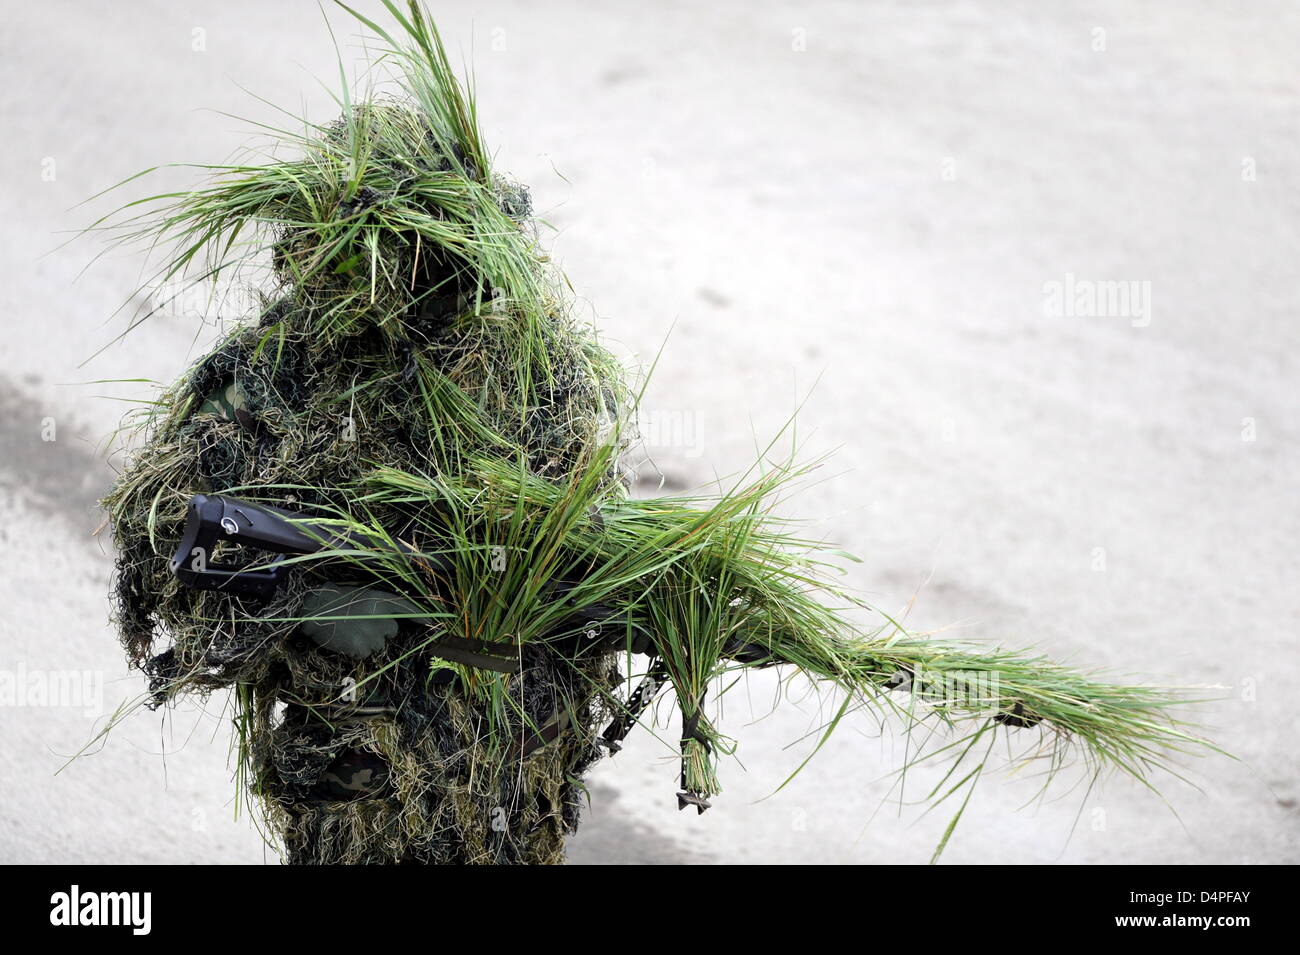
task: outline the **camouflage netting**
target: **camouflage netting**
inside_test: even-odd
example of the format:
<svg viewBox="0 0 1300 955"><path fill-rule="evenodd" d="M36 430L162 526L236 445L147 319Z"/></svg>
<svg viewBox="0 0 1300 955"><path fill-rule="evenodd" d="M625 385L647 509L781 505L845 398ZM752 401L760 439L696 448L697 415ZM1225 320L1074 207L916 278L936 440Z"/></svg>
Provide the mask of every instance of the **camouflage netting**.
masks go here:
<svg viewBox="0 0 1300 955"><path fill-rule="evenodd" d="M131 661L148 673L156 703L183 693L237 687L249 783L266 804L292 862L552 862L562 859L565 836L578 822L581 775L598 755L591 730L607 713L601 696L621 679L608 652L563 660L543 645L523 647L518 674L488 676L414 651L426 638L409 627L374 656L359 661L319 645L302 634L303 602L315 587L306 568L295 570L267 605L219 591L194 591L180 585L167 566L194 493L237 493L289 509L349 511L348 486L384 466L417 473L446 471L477 455L521 448L534 474L562 476L578 466L576 454L620 411L626 395L617 362L553 300L529 315L526 329L512 304L482 295L492 284L451 255L418 251L412 237L396 236L382 252L386 267L413 280L346 329L321 335L322 313L347 290L333 269L304 284L292 268L296 234L286 228L276 244L277 295L256 321L238 328L162 397L148 436L105 501L118 550L117 619ZM492 192L524 244L531 243L526 191L497 179ZM569 731L522 760L511 744L564 715ZM456 407L440 397L453 387L473 402L465 423L431 417L430 410ZM368 517L396 533L413 525L409 507L370 508ZM547 359L521 384L518 355L525 332ZM493 679L519 705L488 712L480 682ZM382 108L410 130L422 122L418 109ZM335 203L332 212L342 220L359 214L357 201ZM339 701L349 686L358 684L357 700Z"/></svg>
<svg viewBox="0 0 1300 955"><path fill-rule="evenodd" d="M236 489L293 487L259 499L292 508L348 507L337 489L377 467L436 471L463 455L494 450L462 439L449 448L450 430L429 418L422 387L435 378L478 396L514 371L494 362L490 336L510 334L504 319L473 343L455 327L456 302L440 315L425 311L395 332L368 330L324 347L312 336L313 317L290 288L255 325L237 331L162 398L167 413L107 498L118 556L118 622L132 661L146 670L159 703L182 691L237 686L250 702L245 732L257 792L275 809L291 860L320 862L557 861L578 818L579 778L598 753L588 732L573 731L520 764L484 740L516 737L567 710L585 730L603 715L597 693L616 680L608 654L560 665L546 648L528 647L520 672L505 679L505 690L523 704L509 728L487 733L486 716L457 679L440 683L428 657L409 656L419 634L388 642L380 654L361 662L321 647L301 634L306 571L291 575L270 604L254 608L234 594L186 589L170 574L168 546L180 539L190 495ZM539 473L561 471L622 391L619 380L601 380L590 357L600 346L557 312L545 327L545 348L564 376L547 387L552 402L531 410L527 429L513 429ZM344 802L335 798L338 765L357 752L380 756L377 766ZM377 715L356 715L335 701L350 681L365 684L360 697ZM409 526L410 515L390 507L372 512L381 527ZM518 418L506 409L494 423L506 434Z"/></svg>

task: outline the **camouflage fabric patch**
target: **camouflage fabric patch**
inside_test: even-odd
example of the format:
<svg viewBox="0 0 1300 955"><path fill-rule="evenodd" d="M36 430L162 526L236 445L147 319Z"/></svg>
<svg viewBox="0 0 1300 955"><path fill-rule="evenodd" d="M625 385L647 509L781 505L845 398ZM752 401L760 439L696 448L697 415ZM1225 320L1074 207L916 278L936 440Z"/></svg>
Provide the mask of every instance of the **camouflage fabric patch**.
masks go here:
<svg viewBox="0 0 1300 955"><path fill-rule="evenodd" d="M398 632L399 624L392 616L419 612L413 604L393 594L371 588L333 584L326 584L308 594L303 605L303 616L323 619L304 620L300 629L322 648L341 653L354 659L363 659L382 649L386 642Z"/></svg>
<svg viewBox="0 0 1300 955"><path fill-rule="evenodd" d="M384 793L387 788L389 777L389 767L380 755L364 750L347 750L340 754L329 768L324 772L310 793L314 800L330 802L351 801L375 797Z"/></svg>
<svg viewBox="0 0 1300 955"><path fill-rule="evenodd" d="M246 399L234 379L229 379L206 396L198 409L198 413L219 415L236 421L238 411L246 410Z"/></svg>

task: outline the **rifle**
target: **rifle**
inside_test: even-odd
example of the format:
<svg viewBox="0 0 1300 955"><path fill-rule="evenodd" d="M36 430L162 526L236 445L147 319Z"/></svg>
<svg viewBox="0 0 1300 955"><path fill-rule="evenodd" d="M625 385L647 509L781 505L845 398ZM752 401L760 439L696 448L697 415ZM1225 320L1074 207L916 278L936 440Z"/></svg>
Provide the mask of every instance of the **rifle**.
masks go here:
<svg viewBox="0 0 1300 955"><path fill-rule="evenodd" d="M449 568L439 557L423 554L400 542L393 543L355 531L343 531L282 509L225 496L197 494L189 502L185 527L177 549L169 564L172 573L187 587L198 590L221 590L263 602L271 599L285 578L285 558L338 550L396 549L403 554L416 557L444 572ZM430 645L434 655L473 667L511 673L519 671L516 646L444 634ZM224 540L279 555L262 569L212 561L211 556L216 545ZM394 603L402 601L398 596L371 589L365 592ZM365 657L383 644L378 645L349 655ZM310 634L321 646L329 643L314 631Z"/></svg>
<svg viewBox="0 0 1300 955"><path fill-rule="evenodd" d="M221 590L265 600L272 597L283 579L285 556L308 555L327 550L355 550L394 546L356 531L341 533L325 524L310 521L297 514L275 507L222 496L197 494L189 502L185 527L177 549L169 564L174 575L189 588L203 590ZM214 563L211 556L216 545L223 541L238 543L279 555L264 569L256 570L234 565ZM397 541L396 547L403 553L414 556L419 552ZM431 562L445 570L445 564L434 557ZM427 555L419 555L423 561L431 561Z"/></svg>

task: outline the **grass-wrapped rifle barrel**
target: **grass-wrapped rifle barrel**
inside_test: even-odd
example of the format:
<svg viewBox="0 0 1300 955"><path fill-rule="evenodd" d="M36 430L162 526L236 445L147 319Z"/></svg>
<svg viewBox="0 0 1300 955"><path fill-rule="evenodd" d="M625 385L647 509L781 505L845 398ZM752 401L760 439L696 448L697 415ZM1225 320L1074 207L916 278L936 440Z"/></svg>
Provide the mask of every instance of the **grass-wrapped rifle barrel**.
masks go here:
<svg viewBox="0 0 1300 955"><path fill-rule="evenodd" d="M945 724L952 732L935 754L951 764L931 801L967 793L988 766L993 740L1011 733L1014 762L1036 761L1049 780L1078 756L1094 772L1113 767L1146 782L1175 755L1209 745L1171 714L1181 695L1158 687L1109 683L1023 652L912 635L830 580L840 556L773 513L779 496L807 470L765 452L753 470L716 494L642 499L630 495L623 453L635 434L636 395L620 363L572 312L569 290L543 254L527 190L495 171L475 114L424 11L387 2L393 30L356 15L375 37L394 89L338 92L339 119L277 131L278 153L210 167L194 190L140 199L95 226L118 241L167 250L150 283L229 282L254 287L262 298L211 351L127 423L127 461L105 502L117 548L116 619L129 659L149 677L151 704L232 690L241 788L256 796L272 839L294 863L558 862L579 818L583 773L647 716L659 690L671 688L681 713L679 806L703 809L720 790L717 762L735 749L716 722L718 696L742 669L771 666L841 697L826 733L860 705L891 714L900 733Z"/></svg>

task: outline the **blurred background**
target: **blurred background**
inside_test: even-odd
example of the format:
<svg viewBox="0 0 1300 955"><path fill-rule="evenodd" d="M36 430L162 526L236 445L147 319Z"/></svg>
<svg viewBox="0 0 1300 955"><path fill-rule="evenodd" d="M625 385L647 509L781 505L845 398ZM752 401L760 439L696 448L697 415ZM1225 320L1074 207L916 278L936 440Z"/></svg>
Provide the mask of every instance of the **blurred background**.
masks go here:
<svg viewBox="0 0 1300 955"><path fill-rule="evenodd" d="M1219 687L1196 715L1235 759L1190 759L1158 796L1121 777L1089 790L1082 774L1037 802L1038 780L989 775L979 787L943 859L952 863L1276 863L1300 861L1300 792L1296 760L1300 430L1297 412L1300 192L1300 12L1290 3L779 3L533 4L486 1L431 4L452 53L473 64L484 128L502 168L530 185L557 260L608 343L636 363L665 350L645 399L642 428L665 489L694 488L743 469L797 407L804 456L835 453L791 507L860 558L850 582L911 626L1017 646L1136 679ZM163 715L139 711L57 774L144 680L128 670L107 619L112 553L94 506L113 478L105 447L129 401L149 397L149 384L99 380L172 380L216 338L216 325L193 314L162 315L114 344L127 320L113 313L141 281L141 258L115 252L79 273L104 246L93 237L59 244L120 200L195 183L195 170L167 169L136 191L73 207L142 168L166 162L222 162L249 137L238 118L278 122L269 100L324 122L335 113L336 56L316 2L8 2L1 23L0 271L0 862L273 863L246 813L235 813L224 700ZM909 805L942 776L942 767L910 775L901 801L892 775L906 755L896 728L857 713L791 785L771 795L813 747L819 705L797 693L774 709L779 684L765 672L728 697L721 728L741 740L711 811L699 817L675 809L675 753L644 731L592 773L590 811L570 850L571 862L927 862L951 814ZM349 17L328 10L350 67L360 58ZM36 673L71 688L47 700L24 690Z"/></svg>

